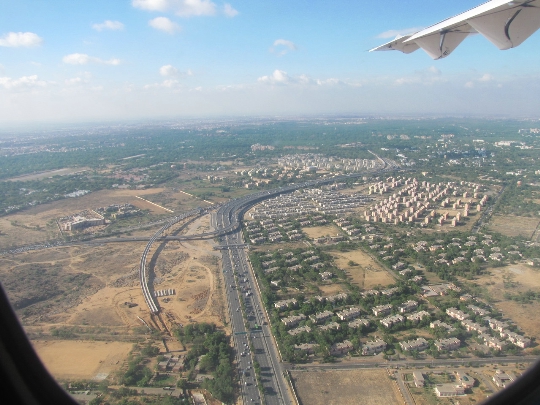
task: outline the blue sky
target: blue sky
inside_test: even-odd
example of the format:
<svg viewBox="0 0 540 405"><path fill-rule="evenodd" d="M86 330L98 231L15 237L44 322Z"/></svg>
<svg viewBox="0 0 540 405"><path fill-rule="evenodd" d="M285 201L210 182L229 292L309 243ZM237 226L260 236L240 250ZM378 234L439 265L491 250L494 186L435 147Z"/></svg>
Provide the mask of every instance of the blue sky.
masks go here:
<svg viewBox="0 0 540 405"><path fill-rule="evenodd" d="M535 34L519 47L501 52L480 35L469 37L446 59L434 62L421 49L410 55L393 52L366 52L371 48L390 40L398 32L425 27L478 5L476 0L432 1L421 0L376 2L358 1L231 0L227 2L205 0L94 0L60 1L0 0L0 123L165 118L188 116L329 114L470 114L537 115L540 110L540 32Z"/></svg>

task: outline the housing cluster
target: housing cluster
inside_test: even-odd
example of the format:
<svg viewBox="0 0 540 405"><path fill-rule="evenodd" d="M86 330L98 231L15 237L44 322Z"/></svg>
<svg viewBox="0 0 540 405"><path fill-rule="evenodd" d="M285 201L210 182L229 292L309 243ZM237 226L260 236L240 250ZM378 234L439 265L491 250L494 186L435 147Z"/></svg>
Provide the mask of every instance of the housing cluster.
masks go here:
<svg viewBox="0 0 540 405"><path fill-rule="evenodd" d="M431 183L427 181L419 181L415 178L404 178L399 176L387 178L385 182L379 182L369 186L369 194L382 194L394 191L392 195L365 210L364 217L365 221L399 224L404 222L413 223L419 223L425 226L433 222L442 225L448 223L455 227L470 216L472 212L480 212L486 204L489 196L481 193L486 188L479 184L464 181L458 182L445 182Z"/></svg>
<svg viewBox="0 0 540 405"><path fill-rule="evenodd" d="M290 194L285 194L265 201L257 205L248 215L254 219L275 219L293 216L315 214L320 214L324 215L333 214L344 214L352 211L356 208L363 206L373 199L360 193L345 194L335 190L346 187L344 183L337 183L319 188L298 190Z"/></svg>
<svg viewBox="0 0 540 405"><path fill-rule="evenodd" d="M280 250L270 253L259 252L251 254L251 260L260 282L263 295L282 354L289 361L307 361L311 357L326 359L347 354L354 356L368 356L382 353L386 356L402 355L414 357L461 357L495 355L502 352L514 354L531 345L531 339L523 335L517 326L488 303L452 282L433 284L426 283L421 271L410 268L396 276L396 282L390 286L361 289L349 283L343 270L334 265L332 256L319 248L306 249Z"/></svg>

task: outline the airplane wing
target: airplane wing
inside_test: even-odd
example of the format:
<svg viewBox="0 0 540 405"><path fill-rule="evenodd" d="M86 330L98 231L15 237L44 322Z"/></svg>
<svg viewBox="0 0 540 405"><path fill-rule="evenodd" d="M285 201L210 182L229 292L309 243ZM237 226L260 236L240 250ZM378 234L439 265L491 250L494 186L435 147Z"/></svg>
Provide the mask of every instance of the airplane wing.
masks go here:
<svg viewBox="0 0 540 405"><path fill-rule="evenodd" d="M432 59L441 59L447 56L469 35L475 33L480 33L501 50L510 49L519 45L540 28L540 0L491 0L463 13L447 19L411 35L406 38L402 37L373 49L371 51L386 50L399 50L405 53L410 53L408 45L415 45L423 49ZM401 41L394 45L393 41Z"/></svg>
<svg viewBox="0 0 540 405"><path fill-rule="evenodd" d="M398 50L406 54L412 53L413 52L420 48L415 42L408 43L404 43L405 40L409 39L411 35L406 35L397 38L384 44L370 50L370 52L375 51L379 51Z"/></svg>

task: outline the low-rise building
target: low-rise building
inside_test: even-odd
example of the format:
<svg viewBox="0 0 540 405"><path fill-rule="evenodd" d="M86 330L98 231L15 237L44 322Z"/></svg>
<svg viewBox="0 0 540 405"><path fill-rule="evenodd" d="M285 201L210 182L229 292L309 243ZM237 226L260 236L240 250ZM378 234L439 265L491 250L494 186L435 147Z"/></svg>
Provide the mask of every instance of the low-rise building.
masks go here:
<svg viewBox="0 0 540 405"><path fill-rule="evenodd" d="M437 350L442 351L440 350L450 351L455 350L459 348L461 344L460 340L456 338L450 338L446 339L442 339L435 341L434 345L436 346Z"/></svg>
<svg viewBox="0 0 540 405"><path fill-rule="evenodd" d="M501 370L497 370L492 378L495 383L497 386L502 388L506 387L510 384L515 380L515 378L513 374L509 372L504 372Z"/></svg>
<svg viewBox="0 0 540 405"><path fill-rule="evenodd" d="M416 387L423 387L425 383L425 380L421 371L415 371L412 373L413 377L414 383Z"/></svg>
<svg viewBox="0 0 540 405"><path fill-rule="evenodd" d="M460 310L459 310L455 308L448 308L446 311L447 314L451 317L458 320L462 321L468 318L470 316L469 315Z"/></svg>
<svg viewBox="0 0 540 405"><path fill-rule="evenodd" d="M450 325L444 322L438 320L430 323L430 328L436 328L438 327L446 329L448 333L455 331L455 328L454 328Z"/></svg>
<svg viewBox="0 0 540 405"><path fill-rule="evenodd" d="M380 291L382 295L391 296L398 292L399 290L400 289L396 287Z"/></svg>
<svg viewBox="0 0 540 405"><path fill-rule="evenodd" d="M332 278L333 277L333 273L331 272L325 271L327 272L322 272L318 274L321 276L322 280L327 280ZM320 264L322 263L317 263Z"/></svg>
<svg viewBox="0 0 540 405"><path fill-rule="evenodd" d="M346 340L344 342L338 343L335 344L330 347L330 354L333 355L342 355L348 353L354 349L353 345L350 341Z"/></svg>
<svg viewBox="0 0 540 405"><path fill-rule="evenodd" d="M488 314L490 312L471 304L466 307L476 315L478 315L483 316Z"/></svg>
<svg viewBox="0 0 540 405"><path fill-rule="evenodd" d="M463 395L465 394L465 390L461 385L449 384L437 384L435 388L434 387L435 394L439 397L451 397Z"/></svg>
<svg viewBox="0 0 540 405"><path fill-rule="evenodd" d="M497 331L501 332L506 329L507 329L509 325L507 323L494 319L487 317L485 317L484 320L488 323L490 328Z"/></svg>
<svg viewBox="0 0 540 405"><path fill-rule="evenodd" d="M347 299L348 295L345 293L338 293L338 294L326 297L326 301L332 303L334 303L338 301L342 301L346 299Z"/></svg>
<svg viewBox="0 0 540 405"><path fill-rule="evenodd" d="M467 331L474 331L480 334L482 334L486 333L488 329L484 327L477 323L473 322L469 320L465 320L460 323L466 328Z"/></svg>
<svg viewBox="0 0 540 405"><path fill-rule="evenodd" d="M397 270L401 270L407 266L405 263L399 262L397 263L393 265L392 264L392 269Z"/></svg>
<svg viewBox="0 0 540 405"><path fill-rule="evenodd" d="M294 346L295 350L303 351L304 352L308 354L313 354L318 346L320 346L318 344L310 343L303 343L305 344L296 345Z"/></svg>
<svg viewBox="0 0 540 405"><path fill-rule="evenodd" d="M416 338L418 339L408 341L404 341L399 343L403 351L410 351L414 350L418 351L422 351L428 348L430 346L429 345L426 339L422 338Z"/></svg>
<svg viewBox="0 0 540 405"><path fill-rule="evenodd" d="M514 332L506 332L507 338L507 340L519 347L524 348L529 347L531 343L531 340Z"/></svg>
<svg viewBox="0 0 540 405"><path fill-rule="evenodd" d="M392 305L390 304L386 304L384 305L380 305L372 308L372 310L375 316L382 316L390 313L392 309Z"/></svg>
<svg viewBox="0 0 540 405"><path fill-rule="evenodd" d="M302 321L306 319L306 316L303 314L298 314L300 315L295 315L284 318L282 320L286 327L292 327L297 325Z"/></svg>
<svg viewBox="0 0 540 405"><path fill-rule="evenodd" d="M388 328L396 324L401 323L405 321L404 317L400 315L394 315L384 318L380 321L382 325Z"/></svg>
<svg viewBox="0 0 540 405"><path fill-rule="evenodd" d="M475 380L467 374L463 372L459 372L454 373L456 374L456 380L459 381L464 389L470 389L474 386Z"/></svg>
<svg viewBox="0 0 540 405"><path fill-rule="evenodd" d="M330 322L329 324L323 325L318 328L323 331L332 330L336 330L340 329L340 324L339 324L336 322Z"/></svg>
<svg viewBox="0 0 540 405"><path fill-rule="evenodd" d="M418 302L416 301L410 300L406 302L405 302L398 306L398 309L400 313L404 313L409 312L417 308L418 306Z"/></svg>
<svg viewBox="0 0 540 405"><path fill-rule="evenodd" d="M343 310L343 311L337 313L336 315L343 321L354 319L361 315L361 311L360 309L355 307L351 307L351 308Z"/></svg>
<svg viewBox="0 0 540 405"><path fill-rule="evenodd" d="M300 334L304 332L308 333L312 330L311 329L310 327L306 325L306 326L296 328L288 331L289 334L293 336Z"/></svg>
<svg viewBox="0 0 540 405"><path fill-rule="evenodd" d="M426 311L420 311L413 313L406 316L406 319L413 322L418 322L422 320L422 319L426 317L430 317L430 314Z"/></svg>
<svg viewBox="0 0 540 405"><path fill-rule="evenodd" d="M290 298L292 299L282 300L278 301L274 303L274 306L279 310L290 307L293 307L297 305L297 300L294 298Z"/></svg>
<svg viewBox="0 0 540 405"><path fill-rule="evenodd" d="M326 310L325 311L311 315L310 318L314 323L322 323L329 319L334 315L333 312Z"/></svg>
<svg viewBox="0 0 540 405"><path fill-rule="evenodd" d="M349 328L353 328L353 329L357 328L361 326L368 326L370 325L370 321L368 319L364 319L360 318L358 319L356 319L348 323Z"/></svg>
<svg viewBox="0 0 540 405"><path fill-rule="evenodd" d="M362 347L362 355L366 356L367 355L373 355L381 352L385 350L387 345L384 341L379 339L379 340L369 342L365 343Z"/></svg>

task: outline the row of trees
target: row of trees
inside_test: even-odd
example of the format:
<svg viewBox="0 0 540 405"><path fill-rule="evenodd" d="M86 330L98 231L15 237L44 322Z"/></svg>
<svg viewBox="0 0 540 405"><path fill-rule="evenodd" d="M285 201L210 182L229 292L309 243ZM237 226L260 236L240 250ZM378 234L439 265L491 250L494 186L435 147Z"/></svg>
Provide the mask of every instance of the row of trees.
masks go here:
<svg viewBox="0 0 540 405"><path fill-rule="evenodd" d="M207 390L216 398L225 403L229 404L234 402L236 382L236 370L232 367L233 357L233 351L229 339L223 331L217 329L214 324L202 323L198 324L190 324L186 326L175 329L173 334L184 344L192 344L191 348L186 356L185 362L190 371L188 375L193 376L195 367L199 362L199 371L212 374L213 379L205 379L202 385Z"/></svg>

